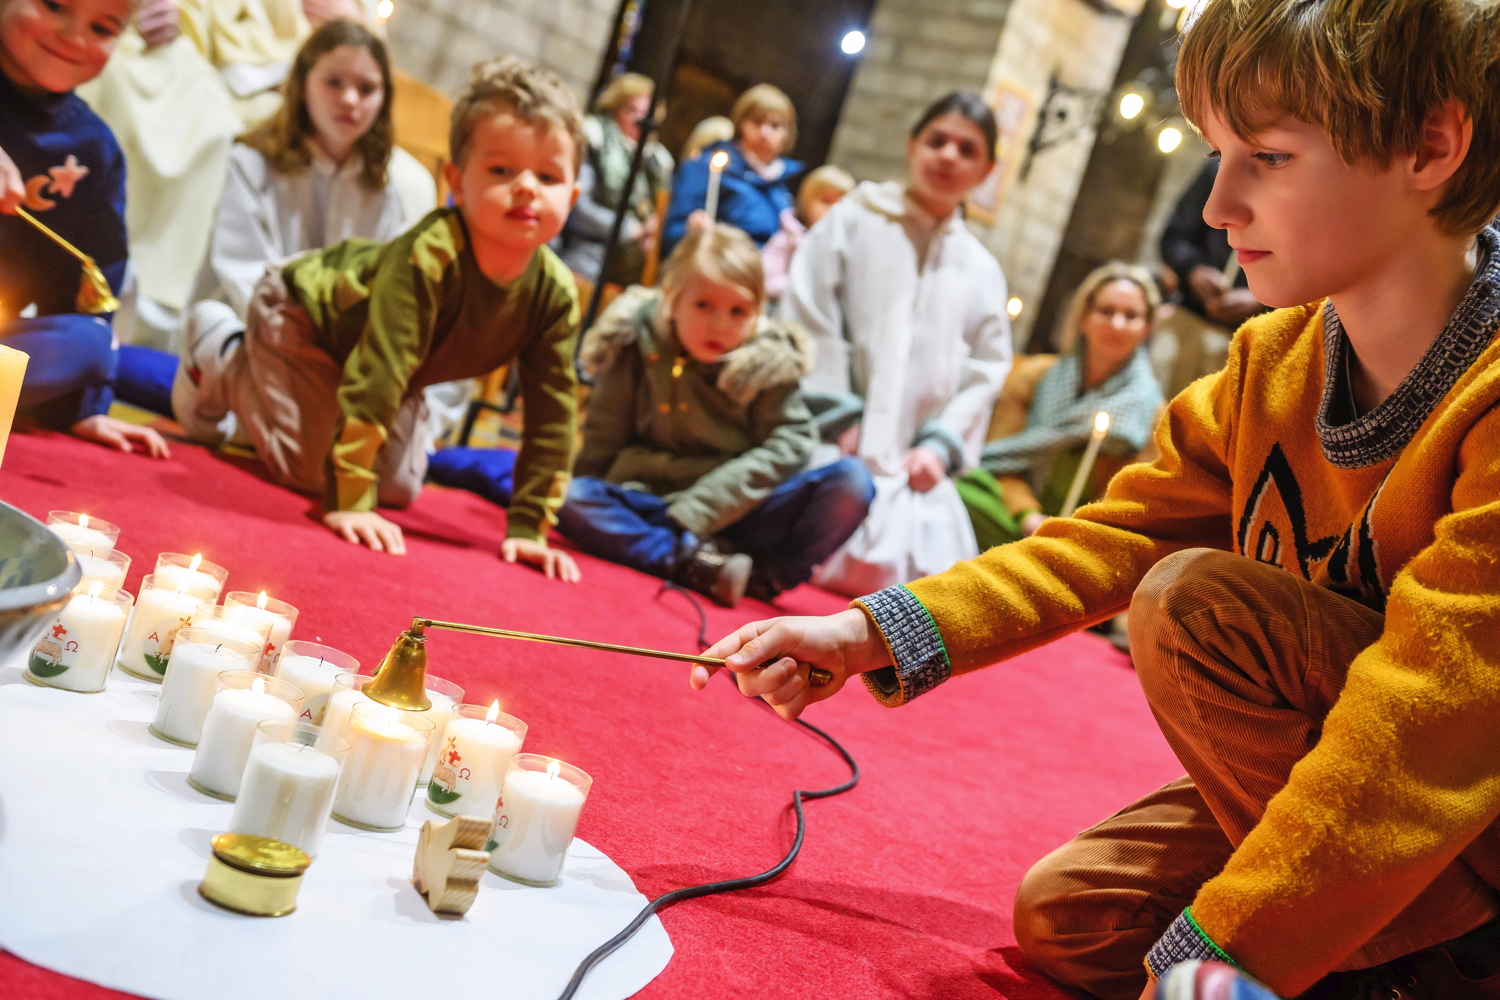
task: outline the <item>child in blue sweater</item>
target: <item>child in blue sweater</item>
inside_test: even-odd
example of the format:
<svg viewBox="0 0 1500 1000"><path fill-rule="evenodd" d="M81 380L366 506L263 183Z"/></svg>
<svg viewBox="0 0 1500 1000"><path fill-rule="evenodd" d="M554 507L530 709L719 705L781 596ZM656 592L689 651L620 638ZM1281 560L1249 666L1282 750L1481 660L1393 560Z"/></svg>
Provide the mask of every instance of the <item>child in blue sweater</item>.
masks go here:
<svg viewBox="0 0 1500 1000"><path fill-rule="evenodd" d="M156 457L168 457L166 442L155 432L107 416L121 362L107 317L79 313L74 303L82 276L79 262L15 213L20 205L96 261L116 295L121 289L127 264L123 155L108 127L71 91L100 74L131 14L131 0L0 0L0 341L30 356L19 406L41 422L125 451L139 449Z"/></svg>

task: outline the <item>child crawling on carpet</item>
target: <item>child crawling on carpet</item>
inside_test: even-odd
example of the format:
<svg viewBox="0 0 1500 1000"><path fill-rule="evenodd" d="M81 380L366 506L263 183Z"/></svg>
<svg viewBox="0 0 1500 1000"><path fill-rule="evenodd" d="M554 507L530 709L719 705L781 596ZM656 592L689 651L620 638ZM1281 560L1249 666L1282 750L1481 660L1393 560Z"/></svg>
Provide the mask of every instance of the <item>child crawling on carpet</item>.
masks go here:
<svg viewBox="0 0 1500 1000"><path fill-rule="evenodd" d="M1206 0L1182 42L1176 76L1183 108L1222 162L1203 217L1228 233L1257 300L1279 308L1240 327L1222 371L1193 383L1171 402L1157 435L1161 458L1120 471L1101 500L939 575L871 594L831 618L787 618L748 625L706 651L727 658L741 689L792 717L857 674L884 705L901 705L958 675L1037 647L1129 608L1130 649L1147 701L1187 775L1129 805L1038 862L1019 886L1013 928L1027 959L1053 977L1106 1000L1135 1000L1179 962L1219 960L1239 969L1194 968L1172 978L1170 1000L1259 995L1244 977L1261 979L1277 997L1500 999L1500 460L1500 230L1487 227L1500 205L1500 6L1489 0ZM832 684L811 688L806 663L832 673Z"/></svg>
<svg viewBox="0 0 1500 1000"><path fill-rule="evenodd" d="M745 232L720 224L692 231L679 242L665 266L661 290L632 287L618 297L585 336L580 359L597 381L590 399L583 444L558 528L584 551L684 584L732 608L745 592L766 601L808 579L816 565L839 547L865 518L875 488L862 463L849 457L810 471L804 469L818 442L816 426L797 385L812 366L812 343L800 327L763 318L764 286L761 253Z"/></svg>
<svg viewBox="0 0 1500 1000"><path fill-rule="evenodd" d="M576 178L583 153L581 114L573 92L556 77L507 57L478 64L453 106L446 177L455 205L435 210L390 244L352 238L269 269L252 294L246 325L220 324L193 330L173 388L173 411L192 439L217 444L221 420L232 411L274 478L295 489L323 495L325 525L351 542L396 554L405 553L401 529L376 511L377 505L405 507L420 491L429 459L423 390L430 385L481 376L512 361L518 366L525 418L502 557L540 566L548 576L576 582L579 570L568 554L549 548L545 539L566 492L576 427L576 379L572 361L579 317L576 287L569 271L544 244L558 233L578 192Z"/></svg>
<svg viewBox="0 0 1500 1000"><path fill-rule="evenodd" d="M131 0L0 0L0 343L30 355L19 400L22 416L123 451L139 450L154 457L167 458L169 448L158 432L107 416L118 380L130 381L132 354L115 345L109 315L86 314L75 304L82 276L79 262L16 212L21 207L96 261L113 293L120 294L127 268L125 217L125 165L122 151L108 127L73 91L101 73L132 13Z"/></svg>

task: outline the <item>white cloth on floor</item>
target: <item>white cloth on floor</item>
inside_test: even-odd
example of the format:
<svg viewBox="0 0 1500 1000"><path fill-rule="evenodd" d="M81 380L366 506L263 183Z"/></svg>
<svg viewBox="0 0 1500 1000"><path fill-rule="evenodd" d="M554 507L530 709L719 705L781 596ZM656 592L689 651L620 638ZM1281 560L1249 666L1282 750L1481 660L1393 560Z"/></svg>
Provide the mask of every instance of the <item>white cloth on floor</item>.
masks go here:
<svg viewBox="0 0 1500 1000"><path fill-rule="evenodd" d="M855 596L942 570L979 553L970 522L951 476L923 494L910 490L901 466L913 446L927 440L940 456L954 458L954 474L977 463L993 406L1010 366L1012 354L1005 279L995 258L968 230L958 212L942 220L932 218L907 196L903 184L866 182L834 206L807 235L792 261L780 317L803 325L817 341L817 364L803 383L804 391L858 395L864 402L858 453L876 479L877 497L864 524L814 576L815 584Z"/></svg>

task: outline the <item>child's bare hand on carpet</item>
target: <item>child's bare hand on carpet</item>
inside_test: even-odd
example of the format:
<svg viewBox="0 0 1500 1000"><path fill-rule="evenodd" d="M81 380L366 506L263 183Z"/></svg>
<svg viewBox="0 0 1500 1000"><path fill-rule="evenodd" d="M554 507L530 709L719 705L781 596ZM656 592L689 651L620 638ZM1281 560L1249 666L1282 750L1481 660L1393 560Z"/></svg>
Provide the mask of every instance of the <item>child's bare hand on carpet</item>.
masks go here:
<svg viewBox="0 0 1500 1000"><path fill-rule="evenodd" d="M502 545L501 555L504 561L511 563L520 562L541 568L548 579L557 579L571 583L579 582L581 575L576 563L567 552L550 548L545 542L518 538L507 538Z"/></svg>
<svg viewBox="0 0 1500 1000"><path fill-rule="evenodd" d="M400 527L374 511L329 511L324 514L324 524L350 543L366 545L376 552L384 551L394 555L404 555L406 551L403 534Z"/></svg>
<svg viewBox="0 0 1500 1000"><path fill-rule="evenodd" d="M827 698L837 692L850 677L888 665L884 642L871 620L857 608L824 617L785 617L748 624L712 646L702 655L726 659L726 666L735 673L740 692L749 697L761 697L786 719L794 719L810 704ZM694 690L702 690L717 669L699 665L692 667L689 680ZM833 682L821 688L809 687L807 664L831 672Z"/></svg>
<svg viewBox="0 0 1500 1000"><path fill-rule="evenodd" d="M0 213L13 215L26 197L24 180L19 170L4 150L0 147Z"/></svg>
<svg viewBox="0 0 1500 1000"><path fill-rule="evenodd" d="M154 429L133 424L103 415L96 415L77 422L70 429L75 436L129 453L139 450L153 458L162 459L170 458L170 450L164 438Z"/></svg>

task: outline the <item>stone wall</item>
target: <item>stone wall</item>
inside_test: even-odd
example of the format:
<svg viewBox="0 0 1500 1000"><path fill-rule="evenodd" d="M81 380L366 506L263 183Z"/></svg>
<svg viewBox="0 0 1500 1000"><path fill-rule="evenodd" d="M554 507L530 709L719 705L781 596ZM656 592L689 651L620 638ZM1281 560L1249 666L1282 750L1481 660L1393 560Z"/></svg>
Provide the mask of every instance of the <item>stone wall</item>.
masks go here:
<svg viewBox="0 0 1500 1000"><path fill-rule="evenodd" d="M981 89L989 76L1008 12L1016 0L879 0L867 32L868 41L849 91L829 158L861 179L885 180L905 177L905 144L909 128L932 101L955 88ZM1070 5L1078 0L1045 0Z"/></svg>
<svg viewBox="0 0 1500 1000"><path fill-rule="evenodd" d="M575 87L581 98L586 97L596 77L618 6L618 0L395 0L395 10L387 28L395 65L450 94L465 80L470 66L484 58L510 53L551 70Z"/></svg>

